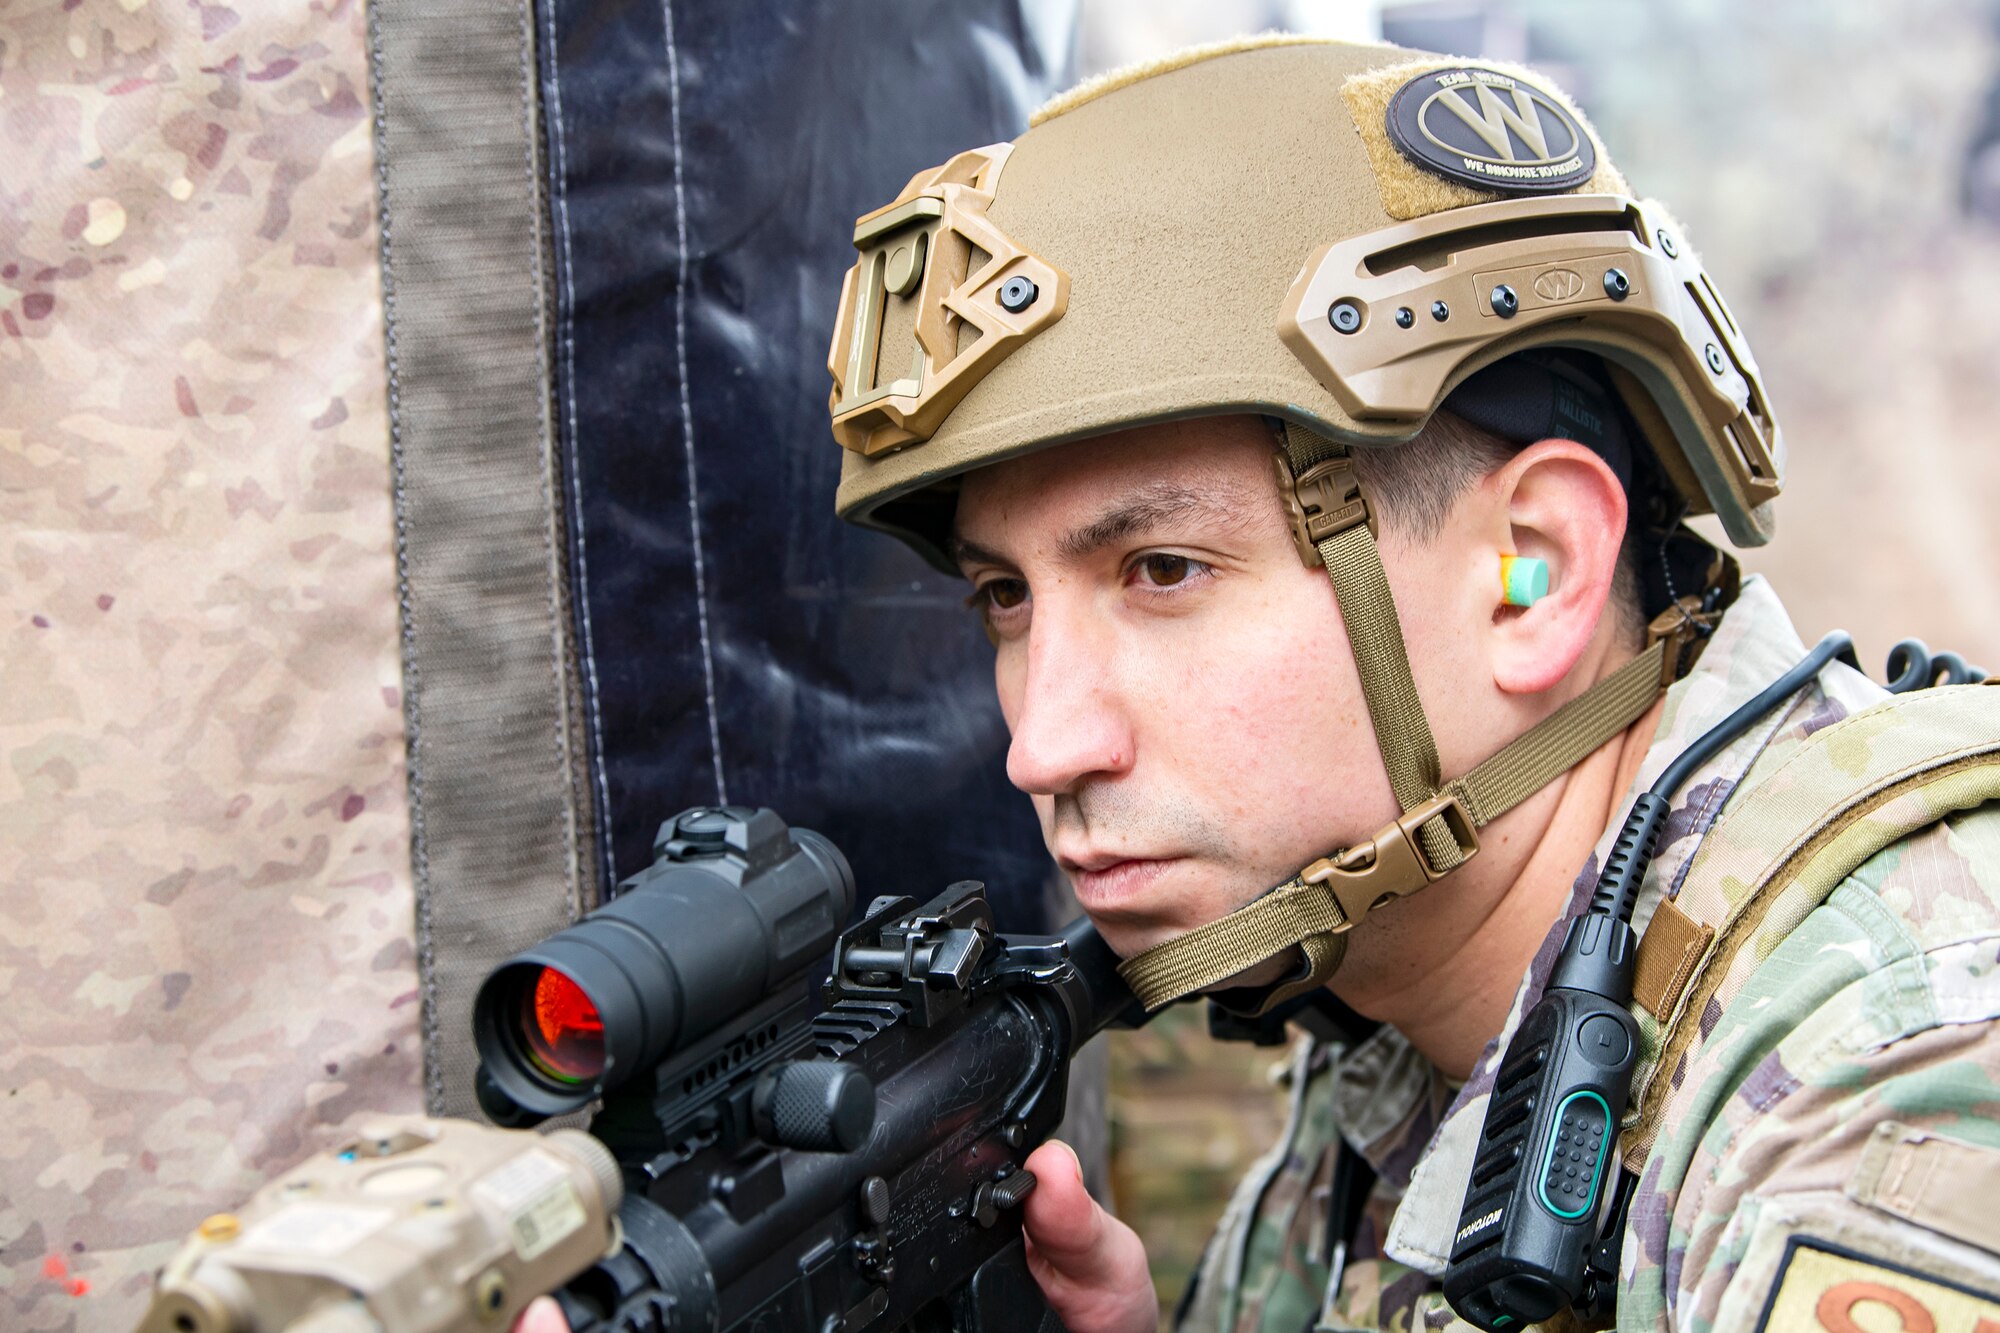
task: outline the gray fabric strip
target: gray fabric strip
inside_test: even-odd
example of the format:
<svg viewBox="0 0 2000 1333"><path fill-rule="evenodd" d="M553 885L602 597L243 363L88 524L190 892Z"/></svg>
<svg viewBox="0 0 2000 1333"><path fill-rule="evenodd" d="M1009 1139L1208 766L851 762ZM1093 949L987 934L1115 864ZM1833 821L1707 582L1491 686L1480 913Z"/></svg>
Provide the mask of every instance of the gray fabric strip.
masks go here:
<svg viewBox="0 0 2000 1333"><path fill-rule="evenodd" d="M478 986L493 964L571 921L594 900L592 812L567 582L551 404L550 320L532 17L526 0L373 0L370 31L409 754L409 781L427 1107L432 1114L475 1114L470 1008Z"/></svg>

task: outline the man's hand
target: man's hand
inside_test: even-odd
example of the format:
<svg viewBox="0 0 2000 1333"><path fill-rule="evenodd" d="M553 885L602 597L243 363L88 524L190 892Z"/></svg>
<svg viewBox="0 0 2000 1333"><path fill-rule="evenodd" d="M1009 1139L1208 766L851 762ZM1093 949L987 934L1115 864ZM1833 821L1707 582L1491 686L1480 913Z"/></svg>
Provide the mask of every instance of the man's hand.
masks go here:
<svg viewBox="0 0 2000 1333"><path fill-rule="evenodd" d="M1070 1333L1154 1333L1158 1325L1158 1305L1141 1240L1129 1227L1106 1213L1084 1189L1079 1161L1068 1145L1052 1140L1036 1150L1024 1165L1037 1176L1037 1184L1024 1203L1027 1263L1045 1296Z"/></svg>
<svg viewBox="0 0 2000 1333"><path fill-rule="evenodd" d="M540 1296L530 1303L515 1324L512 1333L570 1333L569 1326L559 1306L552 1297Z"/></svg>

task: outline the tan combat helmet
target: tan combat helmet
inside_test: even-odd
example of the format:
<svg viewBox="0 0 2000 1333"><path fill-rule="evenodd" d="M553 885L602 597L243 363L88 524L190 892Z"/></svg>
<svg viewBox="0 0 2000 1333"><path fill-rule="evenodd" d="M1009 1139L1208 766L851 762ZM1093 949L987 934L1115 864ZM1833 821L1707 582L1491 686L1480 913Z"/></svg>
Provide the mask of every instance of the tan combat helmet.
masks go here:
<svg viewBox="0 0 2000 1333"><path fill-rule="evenodd" d="M1659 203L1635 200L1577 109L1530 70L1375 46L1268 36L1193 50L1088 83L1047 105L1015 142L969 151L913 179L894 202L859 219L829 359L833 434L846 451L837 504L843 517L896 534L942 569L961 474L1033 450L1152 422L1228 413L1259 413L1285 426L1277 479L1304 563L1331 574L1402 818L1367 841L1317 861L1246 908L1127 961L1126 977L1150 1007L1198 991L1299 944L1308 965L1261 1000L1265 1007L1330 977L1344 951L1344 932L1375 906L1432 882L1477 853L1477 829L1559 776L1642 714L1691 660L1691 641L1716 606L1687 597L1659 617L1649 650L1470 772L1445 782L1411 672L1350 451L1407 442L1464 380L1529 349L1574 348L1597 359L1681 513L1714 513L1737 544L1766 542L1784 453L1751 353L1691 247Z"/></svg>

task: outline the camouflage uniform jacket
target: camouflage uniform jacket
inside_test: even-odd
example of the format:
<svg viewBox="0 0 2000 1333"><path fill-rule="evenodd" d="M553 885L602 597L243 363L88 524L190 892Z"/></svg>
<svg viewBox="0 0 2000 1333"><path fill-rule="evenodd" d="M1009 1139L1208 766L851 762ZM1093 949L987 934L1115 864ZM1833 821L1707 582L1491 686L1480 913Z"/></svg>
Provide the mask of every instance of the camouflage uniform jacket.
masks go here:
<svg viewBox="0 0 2000 1333"><path fill-rule="evenodd" d="M1619 1329L1870 1328L1991 1333L2000 1328L2000 818L1991 805L1895 843L1863 864L1791 932L1723 1013L1712 1002L1699 1021L1705 1039L1671 1076L1672 1096L1637 1188L1623 1244ZM1555 922L1522 981L1505 1024L1460 1088L1387 1026L1354 1046L1304 1041L1290 1059L1291 1118L1277 1145L1250 1171L1226 1210L1177 1323L1182 1330L1471 1329L1451 1313L1440 1286L1500 1053L1546 982L1564 930ZM1761 777L1813 732L1886 697L1864 677L1836 663L1810 688L1729 746L1673 796L1674 808L1638 903L1637 924L1683 890L1691 860L1733 789ZM1693 741L1803 656L1804 648L1767 583L1750 579L1692 673L1673 687L1630 800ZM1328 1235L1328 1198L1342 1153L1363 1157L1378 1177L1343 1257ZM1586 902L1615 823L1576 880L1571 913Z"/></svg>

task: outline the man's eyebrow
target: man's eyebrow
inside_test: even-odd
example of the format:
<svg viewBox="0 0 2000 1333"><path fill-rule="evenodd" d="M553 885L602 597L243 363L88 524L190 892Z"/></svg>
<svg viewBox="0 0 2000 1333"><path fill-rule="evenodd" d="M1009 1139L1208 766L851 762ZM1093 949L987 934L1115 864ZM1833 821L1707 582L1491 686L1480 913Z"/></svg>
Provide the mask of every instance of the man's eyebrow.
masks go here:
<svg viewBox="0 0 2000 1333"><path fill-rule="evenodd" d="M1113 543L1134 536L1174 520L1192 518L1222 523L1231 530L1241 527L1246 511L1233 493L1194 489L1177 483L1160 481L1147 484L1123 497L1096 518L1064 535L1058 543L1058 554L1067 562L1082 559Z"/></svg>
<svg viewBox="0 0 2000 1333"><path fill-rule="evenodd" d="M1159 481L1146 484L1122 497L1096 517L1065 534L1057 543L1057 555L1066 562L1083 559L1108 545L1177 519L1194 518L1222 524L1229 530L1239 529L1248 517L1241 497L1229 490L1202 490L1172 482ZM947 543L947 553L962 567L972 562L1011 569L1015 562L952 533Z"/></svg>
<svg viewBox="0 0 2000 1333"><path fill-rule="evenodd" d="M946 555L963 570L966 565L974 563L1006 568L1013 564L1007 558L970 542L953 532L946 541Z"/></svg>

